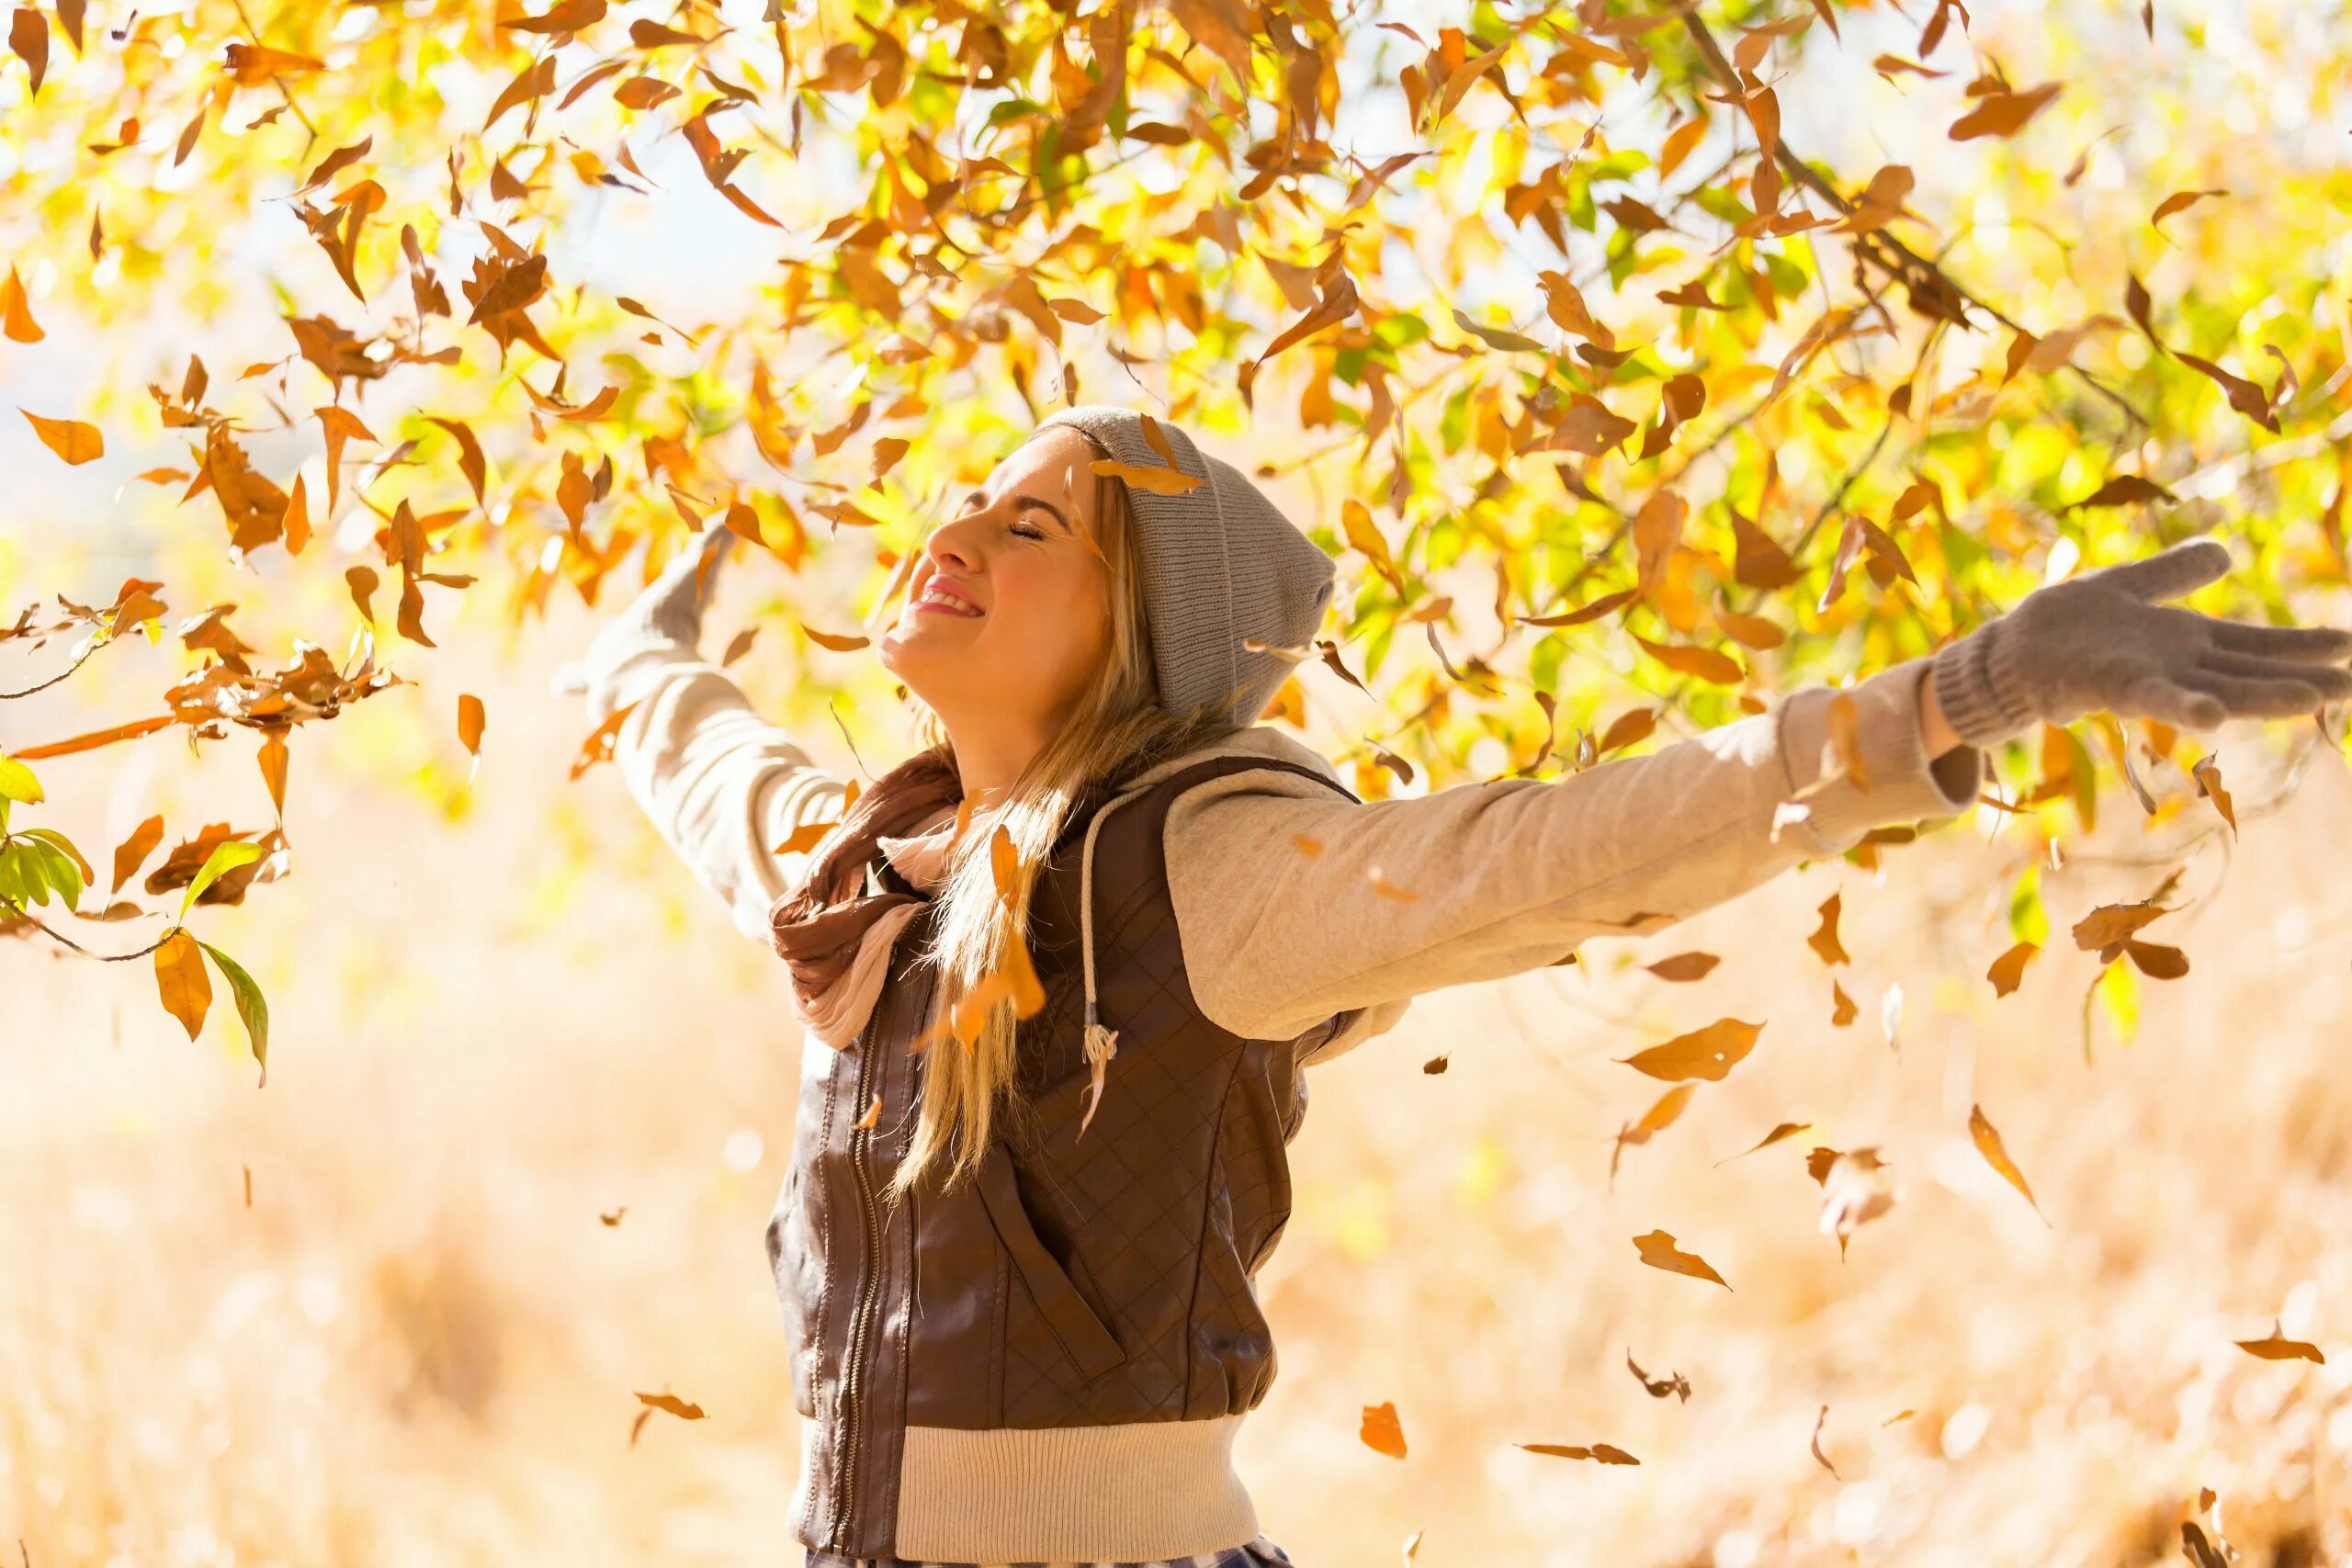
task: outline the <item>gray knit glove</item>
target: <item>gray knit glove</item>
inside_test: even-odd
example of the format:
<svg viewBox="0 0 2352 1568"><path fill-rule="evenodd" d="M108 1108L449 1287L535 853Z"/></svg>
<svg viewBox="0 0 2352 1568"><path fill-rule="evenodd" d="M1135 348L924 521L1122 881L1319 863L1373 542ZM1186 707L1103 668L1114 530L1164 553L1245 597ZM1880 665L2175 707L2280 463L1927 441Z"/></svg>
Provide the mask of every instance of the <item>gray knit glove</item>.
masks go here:
<svg viewBox="0 0 2352 1568"><path fill-rule="evenodd" d="M2338 667L2352 655L2352 631L2325 626L2274 626L2237 622L2154 604L2222 577L2232 561L2220 541L2200 537L2141 559L2098 570L2032 592L2009 612L1938 651L1932 668L1935 695L1947 721L1965 744L1983 747L2024 732L2042 722L2060 725L2102 708L2123 717L2145 716L2177 727L2211 730L2231 716L2299 716L2352 694L2352 671Z"/></svg>
<svg viewBox="0 0 2352 1568"><path fill-rule="evenodd" d="M682 551L625 612L662 634L690 648L698 643L703 615L712 596L719 563L737 535L725 525L714 524L707 527L693 545Z"/></svg>

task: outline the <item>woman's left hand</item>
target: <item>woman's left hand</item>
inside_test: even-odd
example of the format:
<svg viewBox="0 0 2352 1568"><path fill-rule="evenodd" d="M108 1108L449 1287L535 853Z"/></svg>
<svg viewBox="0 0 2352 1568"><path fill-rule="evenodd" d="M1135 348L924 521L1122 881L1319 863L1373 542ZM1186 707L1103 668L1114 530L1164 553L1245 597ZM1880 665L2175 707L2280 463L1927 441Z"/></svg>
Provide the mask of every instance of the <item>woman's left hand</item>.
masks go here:
<svg viewBox="0 0 2352 1568"><path fill-rule="evenodd" d="M2044 723L2061 725L2099 709L2195 729L2211 729L2232 716L2299 716L2352 694L2352 631L2328 626L2275 626L2233 621L2154 604L2214 581L2230 568L2229 550L2215 539L2202 538L2180 544L2144 558L2091 571L2029 593L2015 609L1938 651L1931 671L1933 706L1956 743L1985 747ZM1936 738L1923 721L1923 736L1932 755Z"/></svg>

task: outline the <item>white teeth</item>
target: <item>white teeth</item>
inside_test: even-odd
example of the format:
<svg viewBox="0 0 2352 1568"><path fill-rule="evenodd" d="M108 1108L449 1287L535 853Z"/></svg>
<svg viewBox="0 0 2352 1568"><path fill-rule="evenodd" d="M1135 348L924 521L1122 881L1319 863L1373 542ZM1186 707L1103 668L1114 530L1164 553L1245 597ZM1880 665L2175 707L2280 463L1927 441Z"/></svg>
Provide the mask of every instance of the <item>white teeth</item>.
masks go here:
<svg viewBox="0 0 2352 1568"><path fill-rule="evenodd" d="M937 591L929 591L922 595L919 603L943 605L967 615L978 615L977 607L952 595Z"/></svg>

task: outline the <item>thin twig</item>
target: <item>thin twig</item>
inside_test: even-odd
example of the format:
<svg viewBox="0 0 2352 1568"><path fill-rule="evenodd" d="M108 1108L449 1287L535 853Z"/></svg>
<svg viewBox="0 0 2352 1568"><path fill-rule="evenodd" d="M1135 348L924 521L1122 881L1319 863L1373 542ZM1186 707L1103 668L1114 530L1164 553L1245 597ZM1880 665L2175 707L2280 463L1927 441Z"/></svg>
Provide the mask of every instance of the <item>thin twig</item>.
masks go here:
<svg viewBox="0 0 2352 1568"><path fill-rule="evenodd" d="M180 927L175 926L149 946L129 953L108 954L92 952L53 930L6 896L0 894L0 909L14 913L31 924L60 943L85 956L105 962L124 962L142 957L161 947Z"/></svg>

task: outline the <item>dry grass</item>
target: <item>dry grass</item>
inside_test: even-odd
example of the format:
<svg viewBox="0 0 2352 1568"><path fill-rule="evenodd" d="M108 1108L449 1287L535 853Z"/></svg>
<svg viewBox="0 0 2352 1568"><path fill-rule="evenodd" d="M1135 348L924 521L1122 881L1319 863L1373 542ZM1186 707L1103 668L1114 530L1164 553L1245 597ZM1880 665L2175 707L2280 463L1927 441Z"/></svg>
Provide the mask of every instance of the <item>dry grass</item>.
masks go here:
<svg viewBox="0 0 2352 1568"><path fill-rule="evenodd" d="M2092 958L2053 950L1997 1005L1978 976L2007 940L1985 873L2012 852L1958 827L1891 859L1885 881L1821 864L1643 944L1596 944L1589 964L1425 998L1397 1032L1313 1075L1294 1224L1262 1280L1283 1347L1283 1375L1242 1441L1265 1528L1307 1568L1387 1562L1420 1529L1419 1563L2098 1565L2177 1561L2183 1513L2207 1485L2247 1563L2352 1562L2350 1089L2341 1065L2352 906L2330 863L2352 819L2344 771L2324 763L2285 810L2250 824L2222 887L2176 928L2196 971L2144 991L2139 1036L2083 1063L2076 1010ZM398 692L297 761L289 820L299 875L198 928L252 965L277 1010L271 1081L259 1091L225 998L195 1045L156 1008L144 965L100 968L12 943L0 962L0 1548L61 1565L684 1563L797 1561L786 1531L796 1423L760 1235L787 1152L797 1043L771 961L665 858L608 770L568 786L561 772L582 727L536 668L468 677L492 712L490 757L455 820L365 777L421 778L424 796L460 800L448 657L427 691ZM100 852L149 810L259 824L267 807L239 741L192 768L183 751L49 765L60 797L119 784L47 817ZM1771 1020L1753 1058L1608 1181L1609 1134L1660 1088L1610 1058L1723 1014ZM1803 1159L1813 1142L1882 1147L1902 1196L1838 1258ZM1830 888L1845 888L1856 1025L1827 1027L1828 977L1801 940ZM2154 873L2084 864L2051 879L2053 923L2154 886ZM1965 1133L1973 1101L1999 1124L2052 1224L1989 1172ZM1733 1291L1640 1267L1629 1238L1659 1227L1711 1259ZM1703 985L1671 987L1621 966L1690 946L1729 955ZM1360 1406L1394 1399L1412 1451L1399 1463L1356 1440ZM2277 1317L2329 1361L2262 1363L2234 1348ZM1511 1445L1601 1439L1639 1455L1638 1470L1541 1458ZM701 1423L656 1415L631 1448L632 1390L667 1387L705 1406ZM2137 812L2114 799L2094 850L2137 852ZM10 731L44 739L82 717L61 694ZM1647 1398L1624 1363L1691 1382L1690 1402ZM1785 1118L1815 1133L1717 1167ZM1907 995L1898 1052L1876 1027L1889 983ZM1820 1405L1835 1479L1807 1451ZM2251 736L2225 750L2254 779ZM120 948L145 927L91 928Z"/></svg>

